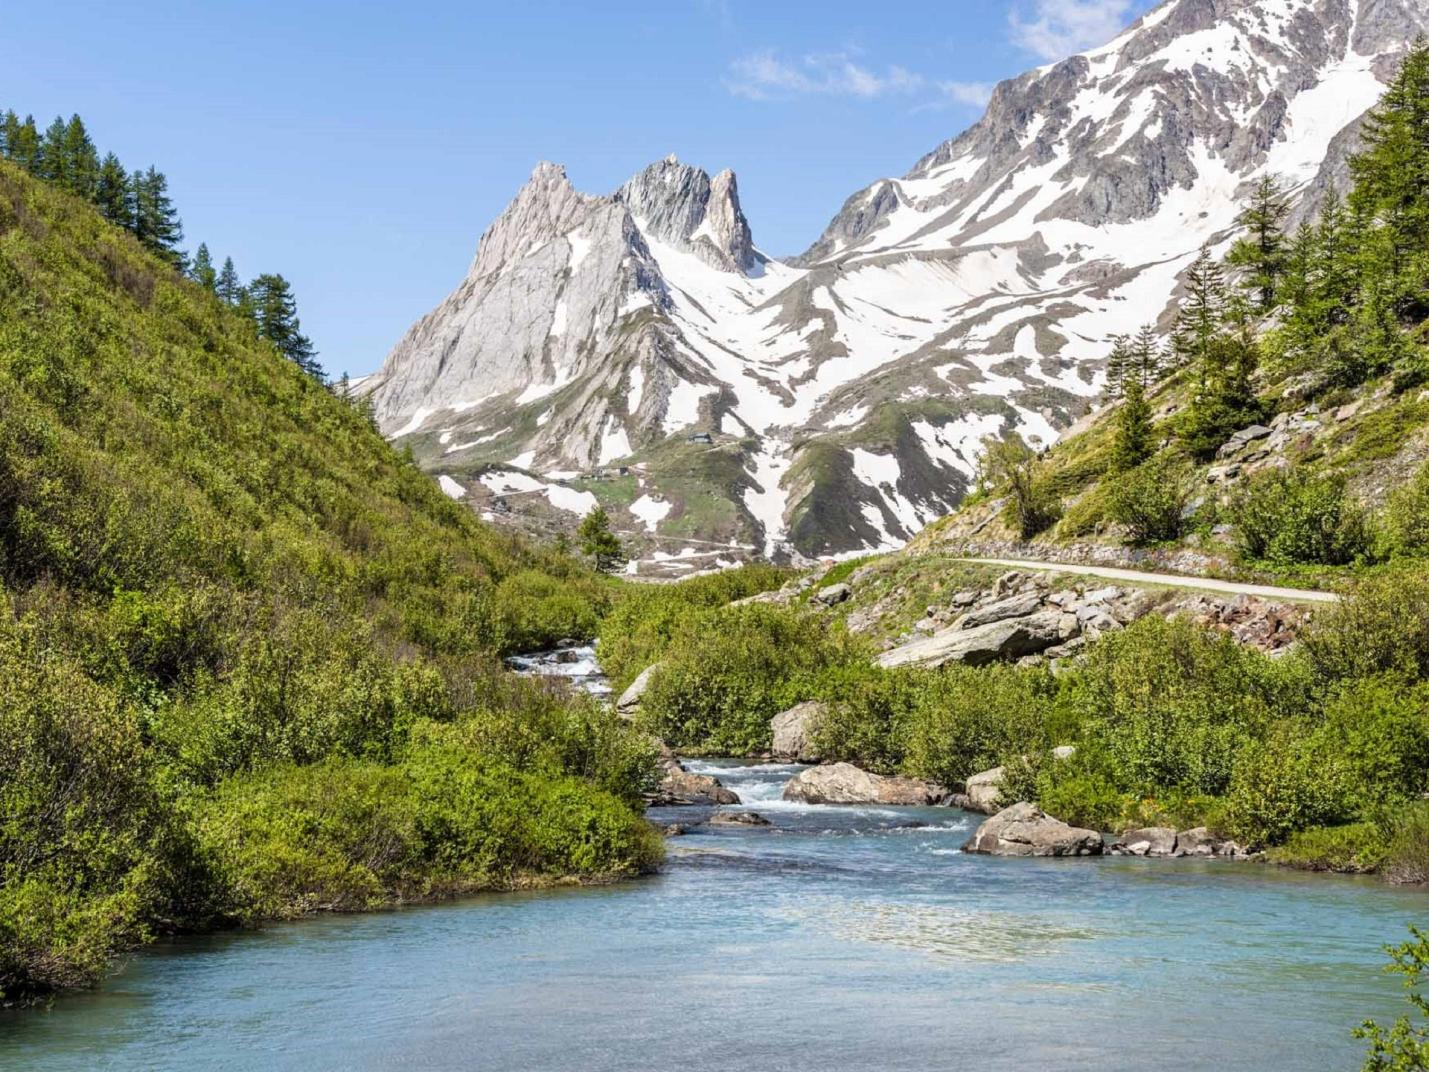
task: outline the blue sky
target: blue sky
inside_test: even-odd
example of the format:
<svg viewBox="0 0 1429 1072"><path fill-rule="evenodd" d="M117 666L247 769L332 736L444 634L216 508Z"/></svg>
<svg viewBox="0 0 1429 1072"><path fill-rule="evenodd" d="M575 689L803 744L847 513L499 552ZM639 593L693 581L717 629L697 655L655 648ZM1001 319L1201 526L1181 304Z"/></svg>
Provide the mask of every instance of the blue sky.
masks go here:
<svg viewBox="0 0 1429 1072"><path fill-rule="evenodd" d="M205 240L217 256L232 255L243 276L280 270L294 282L304 323L331 374L371 372L406 328L461 280L480 235L542 158L564 163L578 189L607 193L649 162L672 152L711 171L734 167L757 244L774 255L799 252L813 241L847 195L877 177L905 172L918 157L975 121L992 83L1109 38L1153 0L903 0L899 3L751 0L647 0L385 3L255 0L244 2L85 2L70 4L8 3L0 40L0 104L41 120L79 111L101 146L132 166L155 163L168 174L191 248Z"/></svg>

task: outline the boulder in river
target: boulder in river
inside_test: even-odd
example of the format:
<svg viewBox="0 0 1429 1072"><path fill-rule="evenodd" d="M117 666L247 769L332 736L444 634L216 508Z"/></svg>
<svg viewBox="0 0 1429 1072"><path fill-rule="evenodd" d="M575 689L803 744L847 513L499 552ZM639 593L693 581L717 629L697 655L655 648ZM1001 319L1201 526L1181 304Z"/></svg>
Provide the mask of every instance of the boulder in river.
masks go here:
<svg viewBox="0 0 1429 1072"><path fill-rule="evenodd" d="M765 827L772 825L769 820L756 812L734 812L718 811L709 818L710 825L743 825Z"/></svg>
<svg viewBox="0 0 1429 1072"><path fill-rule="evenodd" d="M821 758L812 742L812 736L818 721L825 714L826 705L816 701L807 701L774 716L772 723L772 757L779 762L817 763Z"/></svg>
<svg viewBox="0 0 1429 1072"><path fill-rule="evenodd" d="M647 690L659 665L657 662L648 667L640 673L618 699L616 705L617 712L623 717L633 717L638 711L644 694Z"/></svg>
<svg viewBox="0 0 1429 1072"><path fill-rule="evenodd" d="M963 848L964 852L1004 856L1080 856L1101 855L1105 849L1102 834L1091 830L1073 827L1044 813L1033 803L1019 802L1003 810L983 823Z"/></svg>
<svg viewBox="0 0 1429 1072"><path fill-rule="evenodd" d="M837 763L805 770L786 784L782 795L785 800L814 804L879 804L901 806L923 806L939 804L948 797L947 791L936 784L909 778L877 775L862 770L848 763Z"/></svg>
<svg viewBox="0 0 1429 1072"><path fill-rule="evenodd" d="M1024 617L1004 620L971 629L949 629L884 652L878 659L879 665L888 668L903 666L936 667L955 662L976 666L1042 652L1065 638L1060 633L1061 612L1045 611Z"/></svg>
<svg viewBox="0 0 1429 1072"><path fill-rule="evenodd" d="M1168 857L1177 854L1177 830L1169 827L1149 827L1127 830L1123 836L1120 845L1129 855L1159 857Z"/></svg>
<svg viewBox="0 0 1429 1072"><path fill-rule="evenodd" d="M963 797L959 802L965 809L992 815L998 811L1004 772L1002 765L972 776L966 781Z"/></svg>
<svg viewBox="0 0 1429 1072"><path fill-rule="evenodd" d="M732 791L726 788L714 776L699 774L675 769L668 771L660 783L656 803L671 805L716 804L740 804L740 798Z"/></svg>

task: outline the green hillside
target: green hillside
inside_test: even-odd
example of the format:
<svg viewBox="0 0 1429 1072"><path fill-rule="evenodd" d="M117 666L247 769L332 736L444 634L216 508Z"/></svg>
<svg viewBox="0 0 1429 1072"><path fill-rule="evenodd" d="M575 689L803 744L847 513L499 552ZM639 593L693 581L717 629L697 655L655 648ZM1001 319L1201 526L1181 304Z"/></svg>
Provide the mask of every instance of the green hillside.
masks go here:
<svg viewBox="0 0 1429 1072"><path fill-rule="evenodd" d="M256 325L84 202L0 160L0 990L7 1001L96 979L116 951L159 933L242 923L322 909L357 909L487 887L642 871L660 852L637 808L650 757L607 713L502 673L499 654L593 631L607 589L576 561L493 533L382 440L365 416L257 335Z"/></svg>

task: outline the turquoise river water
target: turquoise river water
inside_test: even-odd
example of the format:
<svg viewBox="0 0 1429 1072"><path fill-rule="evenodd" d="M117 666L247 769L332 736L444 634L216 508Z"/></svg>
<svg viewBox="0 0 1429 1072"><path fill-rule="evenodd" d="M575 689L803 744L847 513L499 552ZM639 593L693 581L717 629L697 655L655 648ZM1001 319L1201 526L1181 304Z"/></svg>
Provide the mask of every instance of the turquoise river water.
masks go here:
<svg viewBox="0 0 1429 1072"><path fill-rule="evenodd" d="M372 915L331 917L249 933L182 939L142 951L103 987L38 1010L0 1013L0 1069L88 1070L641 1070L980 1069L1320 1070L1358 1068L1361 1049L1348 1030L1365 1016L1394 1017L1403 1003L1397 982L1381 972L1381 944L1403 940L1408 922L1429 922L1429 895L1368 881L1293 874L1250 863L1099 859L1030 861L967 856L958 851L978 818L955 810L794 805L778 798L795 767L705 762L773 827L702 827L669 841L669 863L658 876L617 886L498 896ZM655 821L695 823L708 808L654 811Z"/></svg>

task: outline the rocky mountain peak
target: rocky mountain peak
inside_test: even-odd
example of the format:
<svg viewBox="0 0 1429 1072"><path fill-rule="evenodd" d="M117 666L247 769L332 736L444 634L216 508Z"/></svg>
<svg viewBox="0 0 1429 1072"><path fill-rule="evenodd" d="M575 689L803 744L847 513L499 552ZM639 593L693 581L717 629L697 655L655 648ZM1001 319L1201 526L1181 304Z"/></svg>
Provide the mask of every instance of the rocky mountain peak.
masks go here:
<svg viewBox="0 0 1429 1072"><path fill-rule="evenodd" d="M615 194L615 199L626 206L646 236L694 254L712 266L722 270L743 273L750 271L758 262L747 221L740 206L734 172L725 169L712 179L706 171L683 163L673 154L639 172Z"/></svg>

